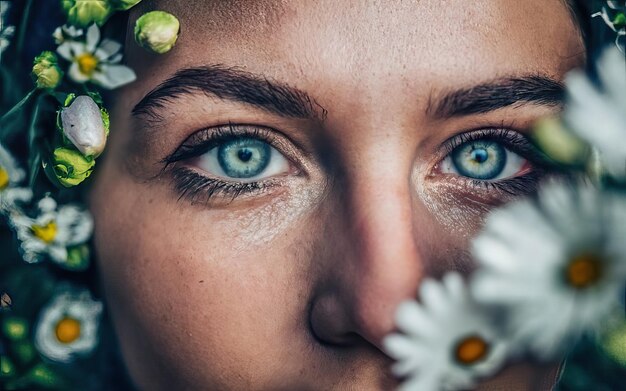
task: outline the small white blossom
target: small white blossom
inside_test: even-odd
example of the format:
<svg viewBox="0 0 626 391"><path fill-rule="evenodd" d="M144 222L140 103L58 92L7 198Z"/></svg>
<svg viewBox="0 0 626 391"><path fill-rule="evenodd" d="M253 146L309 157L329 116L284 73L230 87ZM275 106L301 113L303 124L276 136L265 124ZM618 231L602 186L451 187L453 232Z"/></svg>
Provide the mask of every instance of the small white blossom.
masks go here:
<svg viewBox="0 0 626 391"><path fill-rule="evenodd" d="M606 25L612 30L616 33L615 45L623 54L626 49L626 26L618 27L614 22L609 14L610 13L609 9L613 10L617 10L624 9L624 6L620 6L619 1L607 1L608 10L604 5L600 11L595 13L590 16L595 17L601 17Z"/></svg>
<svg viewBox="0 0 626 391"><path fill-rule="evenodd" d="M2 56L2 52L8 47L10 42L9 39L14 35L15 31L15 27L13 26L6 25L5 19L9 6L9 1L0 1L0 59Z"/></svg>
<svg viewBox="0 0 626 391"><path fill-rule="evenodd" d="M55 44L59 45L67 41L76 41L83 36L84 30L74 26L62 25L64 26L57 27L53 33L53 37L55 40Z"/></svg>
<svg viewBox="0 0 626 391"><path fill-rule="evenodd" d="M566 77L565 82L568 94L567 105L563 115L565 122L577 136L589 143L598 150L601 159L610 174L620 177L626 176L626 121L626 61L621 53L615 48L606 49L598 61L598 73L602 88L595 87L582 71L572 71Z"/></svg>
<svg viewBox="0 0 626 391"><path fill-rule="evenodd" d="M598 328L619 303L626 281L626 200L623 195L601 192L590 186L573 187L553 181L540 189L538 200L523 200L512 203L488 216L484 231L473 241L473 252L480 266L472 277L471 289L477 301L483 304L501 306L510 309L509 326L512 342L518 352L527 350L544 359L555 358L582 334Z"/></svg>
<svg viewBox="0 0 626 391"><path fill-rule="evenodd" d="M489 316L471 300L471 296L460 274L452 271L444 276L441 283L428 279L422 282L420 288L420 302L410 301L400 304L396 314L396 325L403 334L390 334L383 341L386 352L398 362L391 368L395 375L407 379L398 389L404 391L430 391L466 389L472 387L479 378L494 374L503 364L506 358L507 347L505 342L500 338Z"/></svg>
<svg viewBox="0 0 626 391"><path fill-rule="evenodd" d="M13 208L17 202L28 202L32 197L32 192L29 188L17 187L26 176L25 171L19 168L17 163L7 150L0 144L0 211L5 211Z"/></svg>
<svg viewBox="0 0 626 391"><path fill-rule="evenodd" d="M100 40L100 30L96 24L92 24L87 30L84 42L80 41L64 41L57 49L58 54L72 63L68 72L71 79L78 83L84 83L90 81L107 89L115 89L136 80L136 76L133 70L126 66L119 64L122 58L121 50L122 46L118 42L108 39Z"/></svg>
<svg viewBox="0 0 626 391"><path fill-rule="evenodd" d="M68 262L68 248L86 243L91 236L93 229L93 221L89 212L75 205L64 205L57 208L56 201L49 197L39 200L38 207L40 214L34 219L16 210L10 216L10 222L16 231L21 244L24 260L30 263L40 262L46 254L55 262L62 265Z"/></svg>
<svg viewBox="0 0 626 391"><path fill-rule="evenodd" d="M69 289L55 296L41 312L35 331L35 345L41 354L51 360L64 363L72 362L76 357L89 354L97 346L99 323L103 307L101 302L93 300L88 291L73 291Z"/></svg>

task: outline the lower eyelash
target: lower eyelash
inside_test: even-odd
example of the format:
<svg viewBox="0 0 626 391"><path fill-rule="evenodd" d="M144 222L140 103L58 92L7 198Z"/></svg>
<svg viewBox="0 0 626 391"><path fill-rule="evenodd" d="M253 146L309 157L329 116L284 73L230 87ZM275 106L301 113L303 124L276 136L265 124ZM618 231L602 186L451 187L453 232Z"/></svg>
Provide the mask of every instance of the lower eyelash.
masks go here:
<svg viewBox="0 0 626 391"><path fill-rule="evenodd" d="M242 183L227 182L219 179L211 178L201 175L186 167L177 167L172 170L172 177L175 184L175 188L179 195L178 199L187 199L193 203L208 203L214 196L218 195L230 198L230 202L242 194L260 191L270 186L259 182L240 182Z"/></svg>
<svg viewBox="0 0 626 391"><path fill-rule="evenodd" d="M533 193L536 190L541 178L545 172L539 168L535 168L534 170L527 174L521 176L495 181L486 181L471 179L471 186L479 188L492 189L511 195L520 195Z"/></svg>

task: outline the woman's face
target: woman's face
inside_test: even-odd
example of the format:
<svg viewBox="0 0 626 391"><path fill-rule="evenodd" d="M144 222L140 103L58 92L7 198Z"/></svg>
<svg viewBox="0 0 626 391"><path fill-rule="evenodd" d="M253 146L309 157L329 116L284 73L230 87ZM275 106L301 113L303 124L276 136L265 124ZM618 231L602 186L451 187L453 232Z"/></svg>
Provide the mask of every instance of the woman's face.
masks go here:
<svg viewBox="0 0 626 391"><path fill-rule="evenodd" d="M538 117L558 110L559 83L566 71L582 62L583 47L568 9L562 0L494 0L404 1L326 1L309 2L153 1L142 6L170 11L181 20L182 32L175 49L163 56L151 56L129 41L126 55L139 80L118 94L113 106L111 140L90 198L96 222L96 248L106 297L130 375L143 389L215 389L356 390L387 389L395 384L388 370L391 360L381 351L381 339L394 329L393 312L401 301L415 297L421 280L450 269L472 270L467 246L490 208L531 192L544 173L522 135ZM483 389L534 389L553 380L554 371L520 364L509 369Z"/></svg>

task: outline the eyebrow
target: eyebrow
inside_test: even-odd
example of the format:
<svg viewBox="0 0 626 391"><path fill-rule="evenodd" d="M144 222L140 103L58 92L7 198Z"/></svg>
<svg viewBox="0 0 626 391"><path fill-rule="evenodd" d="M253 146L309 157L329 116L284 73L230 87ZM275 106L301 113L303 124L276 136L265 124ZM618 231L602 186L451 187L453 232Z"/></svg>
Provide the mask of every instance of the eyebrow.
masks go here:
<svg viewBox="0 0 626 391"><path fill-rule="evenodd" d="M140 102L135 105L132 111L133 116L140 117L145 116L156 122L162 120L160 111L173 100L184 95L190 95L199 93L245 104L285 117L301 119L324 119L328 112L305 92L280 82L272 81L263 76L244 71L235 67L228 67L218 64L183 69L148 93Z"/></svg>
<svg viewBox="0 0 626 391"><path fill-rule="evenodd" d="M487 113L499 109L512 106L518 106L524 103L552 106L561 106L564 95L564 85L558 81L541 75L498 79L470 87L447 92L439 98L431 98L428 105L427 113L437 118L445 118Z"/></svg>

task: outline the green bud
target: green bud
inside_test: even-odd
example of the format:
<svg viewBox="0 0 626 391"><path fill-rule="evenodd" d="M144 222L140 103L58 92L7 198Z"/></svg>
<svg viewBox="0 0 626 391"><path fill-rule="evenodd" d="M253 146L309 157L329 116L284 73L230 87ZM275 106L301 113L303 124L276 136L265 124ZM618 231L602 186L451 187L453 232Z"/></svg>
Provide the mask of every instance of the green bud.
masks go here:
<svg viewBox="0 0 626 391"><path fill-rule="evenodd" d="M85 157L77 150L64 147L59 147L54 150L53 154L52 167L58 181L65 187L72 187L79 184L89 177L96 162L91 158Z"/></svg>
<svg viewBox="0 0 626 391"><path fill-rule="evenodd" d="M12 377L15 373L15 367L11 360L6 356L0 356L0 380L1 378L5 378Z"/></svg>
<svg viewBox="0 0 626 391"><path fill-rule="evenodd" d="M140 0L112 0L113 7L117 10L121 11L125 11L133 7L140 2L142 1Z"/></svg>
<svg viewBox="0 0 626 391"><path fill-rule="evenodd" d="M13 340L17 340L24 339L28 334L28 324L26 320L22 318L16 317L6 317L3 323L3 332L5 336L9 339Z"/></svg>
<svg viewBox="0 0 626 391"><path fill-rule="evenodd" d="M112 14L113 10L108 0L62 0L63 8L68 18L68 23L77 27L86 27L94 23L98 24L100 26L104 24Z"/></svg>
<svg viewBox="0 0 626 391"><path fill-rule="evenodd" d="M161 11L152 11L141 16L136 22L134 30L135 39L138 44L148 50L158 54L163 54L171 50L177 41L180 28L180 24L178 20L174 15Z"/></svg>
<svg viewBox="0 0 626 391"><path fill-rule="evenodd" d="M615 28L618 29L623 28L621 27L626 27L626 14L624 13L618 13L615 17L612 22Z"/></svg>
<svg viewBox="0 0 626 391"><path fill-rule="evenodd" d="M90 254L89 247L84 244L82 245L68 248L68 253L66 261L64 264L59 265L71 271L82 271L86 270L89 265L90 261Z"/></svg>
<svg viewBox="0 0 626 391"><path fill-rule="evenodd" d="M35 58L32 70L33 76L35 77L35 81L37 88L44 89L54 89L59 85L63 76L63 73L58 65L58 60L55 54L49 51L45 51Z"/></svg>
<svg viewBox="0 0 626 391"><path fill-rule="evenodd" d="M570 165L584 165L589 157L590 150L588 145L582 140L567 130L558 118L544 118L537 122L532 133L532 137L542 151L552 159L558 163Z"/></svg>
<svg viewBox="0 0 626 391"><path fill-rule="evenodd" d="M617 327L612 328L604 337L602 343L604 350L612 359L621 365L626 369L626 322L623 322Z"/></svg>
<svg viewBox="0 0 626 391"><path fill-rule="evenodd" d="M51 389L67 389L67 386L60 375L50 367L43 363L39 363L32 368L26 375L23 379L29 384L38 386L42 388Z"/></svg>

